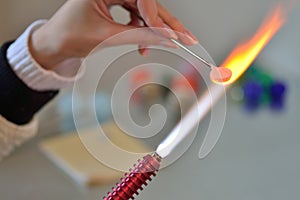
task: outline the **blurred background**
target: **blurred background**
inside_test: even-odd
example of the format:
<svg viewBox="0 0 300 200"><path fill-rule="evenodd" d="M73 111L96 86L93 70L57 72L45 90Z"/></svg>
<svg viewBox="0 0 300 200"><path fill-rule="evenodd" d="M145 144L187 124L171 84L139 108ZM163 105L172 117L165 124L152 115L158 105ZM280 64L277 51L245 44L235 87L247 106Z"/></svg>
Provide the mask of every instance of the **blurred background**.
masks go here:
<svg viewBox="0 0 300 200"><path fill-rule="evenodd" d="M260 55L255 63L254 69L230 90L227 95L228 103L226 120L222 135L217 145L209 156L203 160L198 160L198 153L202 137L197 137L190 149L179 160L169 167L161 171L154 180L136 199L203 199L207 200L220 199L226 200L251 199L270 199L277 200L286 198L295 199L299 198L300 161L298 153L300 149L300 133L298 129L300 107L299 102L300 64L300 28L299 24L300 12L300 4L296 4L289 14L287 22L266 47ZM58 98L47 106L41 114L41 120L40 133L37 139L25 145L19 149L11 156L0 163L0 199L70 199L74 200L93 199L100 199L112 186L113 182L90 188L79 186L47 159L39 150L37 143L42 140L70 129L64 118L56 118L57 108L61 108L70 103L68 97L71 89L65 89ZM215 0L204 0L200 1L186 0L160 1L197 36L202 46L206 49L217 64L221 64L233 48L239 43L253 35L270 9L280 1L270 0L229 0L225 1ZM60 0L43 1L33 0L0 0L0 43L17 38L32 21L39 19L48 19L66 1ZM274 108L272 97L265 99L254 99L256 94L247 94L247 88L259 84L263 85L270 80L274 83L280 83L285 88L284 99ZM119 8L114 8L112 12L119 21L126 21L128 15ZM253 83L253 79L259 82Z"/></svg>

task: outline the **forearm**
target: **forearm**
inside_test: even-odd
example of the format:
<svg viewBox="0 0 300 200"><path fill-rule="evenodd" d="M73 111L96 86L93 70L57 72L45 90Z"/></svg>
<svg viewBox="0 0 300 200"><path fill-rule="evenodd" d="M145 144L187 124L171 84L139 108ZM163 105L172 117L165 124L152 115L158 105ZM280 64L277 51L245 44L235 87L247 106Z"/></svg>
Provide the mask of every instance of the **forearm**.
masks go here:
<svg viewBox="0 0 300 200"><path fill-rule="evenodd" d="M57 94L58 90L39 92L34 90L30 88L20 79L19 79L10 66L7 59L6 55L8 47L12 43L6 43L0 50L0 160L4 157L11 153L16 147L25 142L36 134L37 130L37 119L35 119L34 114L46 103L50 100Z"/></svg>
<svg viewBox="0 0 300 200"><path fill-rule="evenodd" d="M33 89L28 87L17 75L13 69L9 64L7 57L6 58L8 48L13 43L7 43L0 49L0 111L0 115L12 122L19 125L25 124L29 122L37 111L41 109L45 104L55 96L58 92L57 90L39 91ZM28 62L25 59L24 62Z"/></svg>
<svg viewBox="0 0 300 200"><path fill-rule="evenodd" d="M63 88L71 84L79 77L83 74L83 71L78 72L81 62L81 58L76 58L68 59L54 67L56 69L51 70L47 70L36 61L29 49L29 42L33 32L45 23L45 21L37 21L27 28L25 32L14 42L10 42L3 45L0 49L0 159L12 152L16 147L25 142L36 134L37 130L37 121L35 114L48 102L55 97L59 89Z"/></svg>

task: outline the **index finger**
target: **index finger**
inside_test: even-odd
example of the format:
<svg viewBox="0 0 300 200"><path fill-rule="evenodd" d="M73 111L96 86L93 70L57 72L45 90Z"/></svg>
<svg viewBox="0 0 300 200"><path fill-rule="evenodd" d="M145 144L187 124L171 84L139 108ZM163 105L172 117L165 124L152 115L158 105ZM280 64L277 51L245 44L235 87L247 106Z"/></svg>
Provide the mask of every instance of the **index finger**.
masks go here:
<svg viewBox="0 0 300 200"><path fill-rule="evenodd" d="M140 15L145 22L147 26L152 27L161 28L160 33L161 34L166 37L169 38L176 38L177 40L177 35L172 30L168 29L166 29L162 20L160 19L156 0L137 0L137 7ZM158 30L157 28L156 31Z"/></svg>
<svg viewBox="0 0 300 200"><path fill-rule="evenodd" d="M162 5L159 3L157 3L158 9L158 14L163 21L165 23L172 29L178 32L183 34L178 34L179 36L179 38L184 44L191 45L198 43L198 40L185 26L175 17Z"/></svg>

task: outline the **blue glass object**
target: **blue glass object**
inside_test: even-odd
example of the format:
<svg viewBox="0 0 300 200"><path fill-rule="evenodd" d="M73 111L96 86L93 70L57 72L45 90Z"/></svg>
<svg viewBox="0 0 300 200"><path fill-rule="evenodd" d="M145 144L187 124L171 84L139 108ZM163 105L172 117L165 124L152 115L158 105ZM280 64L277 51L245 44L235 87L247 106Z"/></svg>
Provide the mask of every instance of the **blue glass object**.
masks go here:
<svg viewBox="0 0 300 200"><path fill-rule="evenodd" d="M286 90L286 86L283 82L277 81L278 82L274 82L271 86L270 89L271 105L270 103L271 108L276 109L282 109L284 107L285 99Z"/></svg>
<svg viewBox="0 0 300 200"><path fill-rule="evenodd" d="M263 88L260 83L259 83L255 81L249 81L247 82L246 82L243 88L244 93L245 105L248 110L256 110L259 106L261 102L262 98L263 90Z"/></svg>

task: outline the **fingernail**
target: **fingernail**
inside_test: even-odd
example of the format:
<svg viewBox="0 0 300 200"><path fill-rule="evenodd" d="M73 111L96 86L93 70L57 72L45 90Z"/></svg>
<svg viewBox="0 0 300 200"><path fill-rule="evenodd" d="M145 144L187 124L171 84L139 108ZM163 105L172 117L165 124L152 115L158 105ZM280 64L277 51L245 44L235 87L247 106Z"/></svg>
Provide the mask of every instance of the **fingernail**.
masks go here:
<svg viewBox="0 0 300 200"><path fill-rule="evenodd" d="M150 49L146 48L144 48L142 55L142 56L147 57L149 55Z"/></svg>
<svg viewBox="0 0 300 200"><path fill-rule="evenodd" d="M163 25L164 29L169 33L170 37L174 39L178 39L178 37L174 31L172 30L171 29L168 25L164 24Z"/></svg>
<svg viewBox="0 0 300 200"><path fill-rule="evenodd" d="M177 45L170 41L162 41L159 43L163 46L169 47L172 48L179 48Z"/></svg>
<svg viewBox="0 0 300 200"><path fill-rule="evenodd" d="M148 56L150 49L148 48L140 48L139 51L140 55L142 55L144 57Z"/></svg>
<svg viewBox="0 0 300 200"><path fill-rule="evenodd" d="M199 43L199 42L195 35L193 35L190 31L186 29L184 32L185 35L188 36L192 43L195 44Z"/></svg>

